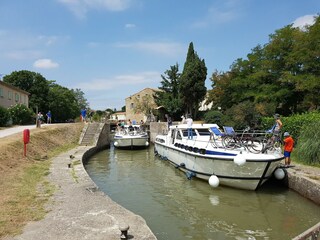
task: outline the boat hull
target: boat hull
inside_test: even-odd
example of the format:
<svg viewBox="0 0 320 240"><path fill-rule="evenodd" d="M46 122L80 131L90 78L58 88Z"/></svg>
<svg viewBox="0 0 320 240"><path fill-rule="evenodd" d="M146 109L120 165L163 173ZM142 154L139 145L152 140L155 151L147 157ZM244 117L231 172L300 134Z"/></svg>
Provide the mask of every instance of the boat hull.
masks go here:
<svg viewBox="0 0 320 240"><path fill-rule="evenodd" d="M232 153L221 150L211 151L207 151L203 148L204 152L193 152L192 149L188 150L183 149L173 146L168 146L163 143L155 142L155 152L162 158L167 160L177 168L187 173L187 176L192 177L196 177L201 179L208 180L213 175L217 176L221 185L242 189L251 190L255 190L263 184L266 180L270 178L275 170L278 166L283 157L275 158L261 158L261 155L257 155L256 159L252 158L246 160L245 164L240 166L234 163L234 159L237 155L236 153Z"/></svg>
<svg viewBox="0 0 320 240"><path fill-rule="evenodd" d="M114 145L116 148L129 149L134 149L147 148L149 145L149 138L147 137L119 137L115 136L114 139Z"/></svg>

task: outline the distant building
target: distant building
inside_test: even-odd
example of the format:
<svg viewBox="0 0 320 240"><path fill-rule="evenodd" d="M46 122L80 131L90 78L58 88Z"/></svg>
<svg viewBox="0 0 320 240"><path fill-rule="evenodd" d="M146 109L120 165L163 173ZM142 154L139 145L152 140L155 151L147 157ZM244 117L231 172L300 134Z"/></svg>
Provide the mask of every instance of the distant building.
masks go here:
<svg viewBox="0 0 320 240"><path fill-rule="evenodd" d="M157 107L154 100L154 93L160 90L149 88L145 88L139 92L134 94L129 97L128 96L125 100L126 106L126 119L128 120L130 119L133 123L134 121L138 123L142 120L145 122L147 121L149 116L147 116L143 113L137 110L137 104L141 104L144 99L148 99L149 100L147 104L155 109ZM150 120L154 120L155 119L148 119Z"/></svg>
<svg viewBox="0 0 320 240"><path fill-rule="evenodd" d="M213 104L211 101L209 104L206 104L207 100L209 95L207 91L207 93L205 99L201 102L198 110L201 111L206 111L211 109Z"/></svg>
<svg viewBox="0 0 320 240"><path fill-rule="evenodd" d="M29 93L23 90L2 81L0 81L0 106L5 107L3 108L8 108L17 104L23 104L27 107L29 107Z"/></svg>
<svg viewBox="0 0 320 240"><path fill-rule="evenodd" d="M126 120L126 112L116 112L110 115L110 120L115 120L119 121L122 120Z"/></svg>

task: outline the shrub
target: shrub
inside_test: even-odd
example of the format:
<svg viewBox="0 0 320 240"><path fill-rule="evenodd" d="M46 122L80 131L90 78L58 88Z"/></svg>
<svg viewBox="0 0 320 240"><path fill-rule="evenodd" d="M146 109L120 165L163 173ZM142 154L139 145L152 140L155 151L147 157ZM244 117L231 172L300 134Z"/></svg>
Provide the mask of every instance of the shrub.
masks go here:
<svg viewBox="0 0 320 240"><path fill-rule="evenodd" d="M320 147L319 149L320 143L320 121L319 119L311 123L305 124L301 129L299 137L299 141L296 147L295 152L295 156L302 162L306 164L313 165L320 165Z"/></svg>
<svg viewBox="0 0 320 240"><path fill-rule="evenodd" d="M221 124L221 119L223 115L220 111L217 111L211 110L207 112L204 115L204 119L206 123L215 123L220 126Z"/></svg>
<svg viewBox="0 0 320 240"><path fill-rule="evenodd" d="M6 126L6 125L8 122L10 118L9 111L5 108L0 106L0 126Z"/></svg>
<svg viewBox="0 0 320 240"><path fill-rule="evenodd" d="M12 121L13 125L14 124L20 125L29 124L33 122L33 117L34 113L28 108L25 105L21 104L16 104L16 105L9 108L8 110L10 114Z"/></svg>

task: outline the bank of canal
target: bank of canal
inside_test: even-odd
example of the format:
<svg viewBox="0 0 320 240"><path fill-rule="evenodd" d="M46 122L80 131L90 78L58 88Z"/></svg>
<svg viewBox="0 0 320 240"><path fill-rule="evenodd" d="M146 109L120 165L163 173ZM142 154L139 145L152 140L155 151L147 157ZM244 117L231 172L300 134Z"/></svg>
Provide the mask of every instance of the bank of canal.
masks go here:
<svg viewBox="0 0 320 240"><path fill-rule="evenodd" d="M152 147L144 150L130 151L115 149L111 146L111 148L94 155L86 165L87 172L100 189L116 202L133 212L141 216L146 220L148 225L159 240L170 239L291 239L320 221L320 207L311 201L284 187L271 185L265 185L257 192L240 190L223 187L212 189L206 182L195 179L188 181L182 172L175 168L167 162L161 160L154 156Z"/></svg>

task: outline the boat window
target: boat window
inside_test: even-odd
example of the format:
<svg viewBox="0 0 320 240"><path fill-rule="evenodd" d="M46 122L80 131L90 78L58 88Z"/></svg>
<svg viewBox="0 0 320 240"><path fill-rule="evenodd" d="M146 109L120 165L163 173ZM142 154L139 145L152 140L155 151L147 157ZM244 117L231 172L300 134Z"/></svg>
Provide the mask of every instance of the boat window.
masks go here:
<svg viewBox="0 0 320 240"><path fill-rule="evenodd" d="M196 129L198 132L200 136L210 136L211 135L209 129Z"/></svg>
<svg viewBox="0 0 320 240"><path fill-rule="evenodd" d="M188 133L187 129L183 130L182 129L183 135L184 137L188 137ZM196 131L195 133L195 129L192 129L192 136L197 136Z"/></svg>
<svg viewBox="0 0 320 240"><path fill-rule="evenodd" d="M176 139L182 139L180 131L177 131Z"/></svg>

